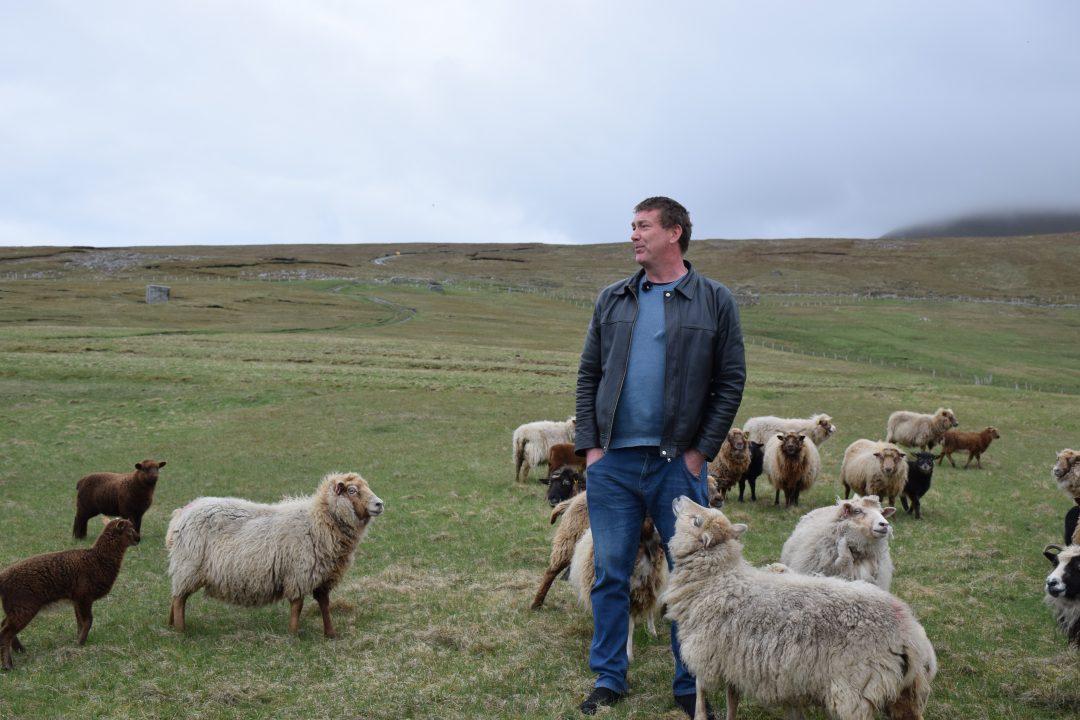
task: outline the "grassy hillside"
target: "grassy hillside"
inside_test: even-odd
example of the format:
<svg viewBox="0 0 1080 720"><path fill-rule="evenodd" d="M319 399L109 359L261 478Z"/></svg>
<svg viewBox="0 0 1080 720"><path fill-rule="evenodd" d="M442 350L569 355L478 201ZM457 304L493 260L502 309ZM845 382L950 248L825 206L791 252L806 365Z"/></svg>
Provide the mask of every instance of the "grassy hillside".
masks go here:
<svg viewBox="0 0 1080 720"><path fill-rule="evenodd" d="M596 290L632 270L628 246L428 245L70 250L27 248L0 250L0 495L0 567L31 554L83 545L70 539L75 480L93 470L122 470L147 455L168 460L140 545L130 550L112 595L95 605L95 624L86 647L74 646L74 614L66 606L45 612L20 635L27 649L0 678L0 718L89 717L144 718L570 718L592 682L586 661L591 624L563 582L555 585L542 612L527 609L547 558L551 533L540 483L514 484L509 435L522 422L571 415L577 356ZM1068 503L1048 477L1055 451L1080 443L1078 349L1080 314L1070 272L1080 253L1080 236L944 242L803 240L696 242L690 256L697 266L742 291L750 377L739 421L758 414L832 414L840 431L822 449L824 478L804 497L802 511L833 502L842 450L857 437L879 437L891 410L953 407L966 430L995 424L1002 436L984 455L984 470L938 469L920 521L896 519L894 591L912 605L936 647L941 667L926 717L1071 718L1080 704L1080 668L1042 603L1043 544L1059 541ZM389 507L358 551L356 565L331 598L340 639L326 642L312 601L296 638L287 635L287 603L248 610L197 595L188 602L188 634L179 636L165 625L170 594L163 540L169 513L198 495L237 495L265 502L308 492L331 470L359 470ZM669 698L670 658L666 642L638 632L630 698L605 717L678 719ZM750 524L745 551L753 563L773 562L800 513L776 508L765 491L757 503L729 504L731 518ZM142 292L149 281L171 286L169 304L146 306ZM746 702L739 717L772 719L781 713Z"/></svg>

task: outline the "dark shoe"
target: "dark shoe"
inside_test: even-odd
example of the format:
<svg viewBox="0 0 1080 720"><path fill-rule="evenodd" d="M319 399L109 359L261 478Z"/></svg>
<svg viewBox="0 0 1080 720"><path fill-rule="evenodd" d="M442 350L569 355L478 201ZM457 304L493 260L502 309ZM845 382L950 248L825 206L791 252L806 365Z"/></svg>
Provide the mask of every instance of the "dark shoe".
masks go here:
<svg viewBox="0 0 1080 720"><path fill-rule="evenodd" d="M693 720L696 708L696 694L687 694L685 695L678 695L674 696L675 703ZM706 709L708 720L716 720L716 717L710 704L706 701Z"/></svg>
<svg viewBox="0 0 1080 720"><path fill-rule="evenodd" d="M599 707L606 707L611 706L622 699L623 695L605 687L595 687L588 696L580 706L581 712L586 715L594 715Z"/></svg>

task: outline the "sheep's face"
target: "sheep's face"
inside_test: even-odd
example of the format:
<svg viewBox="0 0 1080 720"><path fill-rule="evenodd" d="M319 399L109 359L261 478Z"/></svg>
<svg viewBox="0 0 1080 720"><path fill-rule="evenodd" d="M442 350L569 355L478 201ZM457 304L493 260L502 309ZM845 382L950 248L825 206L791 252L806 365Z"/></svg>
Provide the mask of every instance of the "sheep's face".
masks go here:
<svg viewBox="0 0 1080 720"><path fill-rule="evenodd" d="M584 489L584 479L580 473L570 467L562 467L553 472L547 479L548 489L547 498L550 506L553 507L575 495Z"/></svg>
<svg viewBox="0 0 1080 720"><path fill-rule="evenodd" d="M996 428L992 427L993 426L988 426L984 431L993 439L1000 439L1000 435Z"/></svg>
<svg viewBox="0 0 1080 720"><path fill-rule="evenodd" d="M151 459L145 459L134 466L142 480L148 484L152 484L156 483L159 477L159 469L166 465L166 461L158 461Z"/></svg>
<svg viewBox="0 0 1080 720"><path fill-rule="evenodd" d="M918 452L913 459L907 461L909 466L917 470L922 474L926 476L932 475L934 467L934 460L935 456L931 453L927 452Z"/></svg>
<svg viewBox="0 0 1080 720"><path fill-rule="evenodd" d="M832 421L831 417L825 414L818 416L817 424L823 429L825 438L830 437L836 430L836 428Z"/></svg>
<svg viewBox="0 0 1080 720"><path fill-rule="evenodd" d="M954 428L959 426L958 420L951 409L943 408L939 408L936 414L941 420L942 424L946 427Z"/></svg>
<svg viewBox="0 0 1080 720"><path fill-rule="evenodd" d="M905 454L898 449L894 448L886 448L873 454L879 461L880 469L882 474L888 476L895 475L899 470L902 463L905 463Z"/></svg>
<svg viewBox="0 0 1080 720"><path fill-rule="evenodd" d="M842 501L840 505L839 520L850 520L860 527L867 536L874 539L888 538L891 533L891 528L888 518L895 514L895 507L882 508L879 499L874 494L860 498L856 496L850 501Z"/></svg>
<svg viewBox="0 0 1080 720"><path fill-rule="evenodd" d="M1062 598L1070 600L1080 599L1080 545L1071 545L1063 549L1056 545L1048 545L1044 550L1044 554L1054 567L1053 571L1046 577L1045 586L1047 594L1054 598Z"/></svg>
<svg viewBox="0 0 1080 720"><path fill-rule="evenodd" d="M790 432L785 434L780 434L777 436L781 442L781 452L788 457L795 457L800 454L805 437L802 433Z"/></svg>
<svg viewBox="0 0 1080 720"><path fill-rule="evenodd" d="M1080 461L1080 454L1071 449L1065 449L1057 454L1056 462L1052 468L1052 474L1055 480L1059 480L1070 474Z"/></svg>
<svg viewBox="0 0 1080 720"><path fill-rule="evenodd" d="M676 517L675 533L668 545L674 557L686 557L701 550L707 549L738 538L748 527L744 524L732 524L720 510L701 506L684 495L673 500L672 509Z"/></svg>
<svg viewBox="0 0 1080 720"><path fill-rule="evenodd" d="M130 520L123 518L115 518L107 522L102 534L107 534L118 538L125 548L134 545L138 545L141 539L140 533L136 530L134 525Z"/></svg>
<svg viewBox="0 0 1080 720"><path fill-rule="evenodd" d="M748 439L744 431L739 428L731 428L727 434L726 441L734 452L740 454L746 451L748 446Z"/></svg>
<svg viewBox="0 0 1080 720"><path fill-rule="evenodd" d="M358 473L349 473L338 477L334 485L334 491L335 495L346 498L352 505L356 516L362 520L380 515L384 510L384 502L371 491L366 481Z"/></svg>

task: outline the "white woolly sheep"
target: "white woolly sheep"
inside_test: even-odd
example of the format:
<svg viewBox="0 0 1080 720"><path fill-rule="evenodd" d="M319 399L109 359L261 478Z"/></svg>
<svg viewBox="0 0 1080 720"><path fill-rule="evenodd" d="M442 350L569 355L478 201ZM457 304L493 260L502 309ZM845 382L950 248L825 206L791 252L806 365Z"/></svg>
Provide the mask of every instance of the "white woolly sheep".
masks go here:
<svg viewBox="0 0 1080 720"><path fill-rule="evenodd" d="M296 634L305 595L312 594L320 608L326 638L336 637L329 610L329 594L351 566L357 544L363 539L373 518L384 512L384 502L371 491L366 481L358 473L333 473L326 475L312 496L284 500L275 504L263 504L237 498L201 497L173 513L166 535L172 591L169 623L182 632L185 628L185 606L187 598L202 587L209 596L235 605L256 607L285 598L291 602L289 632Z"/></svg>
<svg viewBox="0 0 1080 720"><path fill-rule="evenodd" d="M527 481L531 469L547 464L549 451L552 445L559 443L574 443L576 429L576 416L571 416L565 421L537 421L524 424L515 429L512 438L512 452L516 481Z"/></svg>
<svg viewBox="0 0 1080 720"><path fill-rule="evenodd" d="M774 505L778 505L781 491L785 492L785 507L797 506L800 494L811 486L817 480L820 470L820 457L816 446L799 433L789 432L785 434L778 434L769 439L763 450L763 469L776 493Z"/></svg>
<svg viewBox="0 0 1080 720"><path fill-rule="evenodd" d="M641 537L630 581L630 615L626 649L628 660L633 661L633 628L638 623L644 621L650 636L657 637L656 622L661 610L660 597L666 585L669 572L666 557L659 534L650 518L646 517L641 529ZM586 609L592 612L591 595L595 580L593 536L590 528L582 536L576 544L569 572L569 582L576 590L579 600Z"/></svg>
<svg viewBox="0 0 1080 720"><path fill-rule="evenodd" d="M587 490L559 504L552 510L549 523L554 524L559 517L563 518L553 537L549 563L542 578L531 605L531 609L536 610L542 606L549 590L556 577L570 566L577 541L590 529L590 524L587 506Z"/></svg>
<svg viewBox="0 0 1080 720"><path fill-rule="evenodd" d="M895 411L888 417L887 425L886 442L900 444L925 450L930 450L939 442L946 431L958 426L959 422L951 409L941 407L932 415L906 411Z"/></svg>
<svg viewBox="0 0 1080 720"><path fill-rule="evenodd" d="M1053 480L1057 483L1058 487L1072 499L1080 504L1080 452L1070 449L1064 449L1057 454L1055 463L1051 468Z"/></svg>
<svg viewBox="0 0 1080 720"><path fill-rule="evenodd" d="M951 430L947 431L942 435L941 446L942 451L937 460L939 466L945 458L949 459L952 466L956 466L950 454L962 450L967 451L968 455L964 468L967 469L973 459L977 462L977 466L981 469L981 454L986 451L993 439L999 439L1000 435L995 427L989 426L978 432L967 432Z"/></svg>
<svg viewBox="0 0 1080 720"><path fill-rule="evenodd" d="M727 492L739 482L748 470L751 460L751 446L744 431L738 428L731 428L722 444L718 455L708 466L708 474L710 486L709 500L712 506L721 507L726 500Z"/></svg>
<svg viewBox="0 0 1080 720"><path fill-rule="evenodd" d="M894 568L888 548L893 529L888 520L896 511L893 507L883 508L875 495L856 496L850 500L837 500L837 504L812 510L801 518L782 548L781 562L795 572L837 577L848 580L865 580L888 592Z"/></svg>
<svg viewBox="0 0 1080 720"><path fill-rule="evenodd" d="M895 505L896 498L902 494L906 485L908 468L904 452L893 444L863 439L858 439L850 444L845 451L840 472L840 478L845 490L845 499L851 491L863 495L875 495L883 499L888 498L889 505Z"/></svg>
<svg viewBox="0 0 1080 720"><path fill-rule="evenodd" d="M1063 548L1057 545L1049 545L1044 548L1044 554L1054 567L1045 582L1046 601L1054 610L1059 627L1066 636L1070 645L1080 648L1080 545L1073 544Z"/></svg>
<svg viewBox="0 0 1080 720"><path fill-rule="evenodd" d="M836 430L831 417L826 414L816 414L808 418L782 418L774 416L760 416L748 419L743 428L750 440L760 443L765 444L771 436L781 433L793 432L802 433L811 439L815 445L820 445L832 436Z"/></svg>
<svg viewBox="0 0 1080 720"><path fill-rule="evenodd" d="M728 718L733 718L739 695L750 695L766 705L786 705L789 718L802 718L801 705L819 704L833 720L873 720L877 711L884 710L893 718L921 718L937 668L936 655L921 625L905 602L868 583L754 568L744 560L739 539L747 525L733 525L721 511L702 507L682 496L672 504L677 517L675 534L668 546L674 565L664 597L668 617L678 623L682 660L697 679L697 720L706 719L705 692L728 684Z"/></svg>

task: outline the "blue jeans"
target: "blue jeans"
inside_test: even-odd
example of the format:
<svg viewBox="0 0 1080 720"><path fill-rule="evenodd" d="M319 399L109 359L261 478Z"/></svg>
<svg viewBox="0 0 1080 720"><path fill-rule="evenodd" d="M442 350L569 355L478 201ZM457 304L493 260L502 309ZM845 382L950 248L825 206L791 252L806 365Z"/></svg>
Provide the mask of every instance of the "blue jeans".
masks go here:
<svg viewBox="0 0 1080 720"><path fill-rule="evenodd" d="M650 515L666 547L674 532L675 520L671 505L674 498L684 495L704 505L708 504L706 469L702 468L700 476L693 476L681 457L669 460L660 456L656 448L635 447L610 450L588 468L587 502L594 544L595 581L592 591L594 630L588 664L597 677L596 686L608 688L619 693L626 693L628 664L626 645L629 622L629 586L645 513ZM681 661L676 625L671 625L671 648L675 660L673 690L674 695L692 694L696 691L695 680Z"/></svg>

